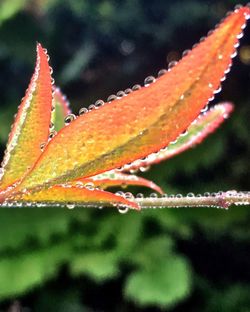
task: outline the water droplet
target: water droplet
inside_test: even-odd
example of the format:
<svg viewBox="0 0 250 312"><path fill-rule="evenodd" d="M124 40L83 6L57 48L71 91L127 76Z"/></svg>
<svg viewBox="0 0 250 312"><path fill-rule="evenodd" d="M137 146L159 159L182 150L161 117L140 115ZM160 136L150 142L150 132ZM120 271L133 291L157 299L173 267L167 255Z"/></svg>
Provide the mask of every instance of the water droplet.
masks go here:
<svg viewBox="0 0 250 312"><path fill-rule="evenodd" d="M64 120L65 124L66 125L70 124L76 117L74 114L70 114L66 116Z"/></svg>
<svg viewBox="0 0 250 312"><path fill-rule="evenodd" d="M238 10L242 8L244 6L240 4L238 4L233 8L236 10Z"/></svg>
<svg viewBox="0 0 250 312"><path fill-rule="evenodd" d="M158 195L155 193L151 193L150 196L150 198L158 198Z"/></svg>
<svg viewBox="0 0 250 312"><path fill-rule="evenodd" d="M94 183L90 182L89 182L85 184L84 183L84 187L89 190L94 190Z"/></svg>
<svg viewBox="0 0 250 312"><path fill-rule="evenodd" d="M171 146L172 145L176 144L178 140L177 139L175 140L170 142Z"/></svg>
<svg viewBox="0 0 250 312"><path fill-rule="evenodd" d="M103 100L100 99L96 101L95 104L96 107L99 107L105 104Z"/></svg>
<svg viewBox="0 0 250 312"><path fill-rule="evenodd" d="M50 122L49 128L52 129L54 127L54 123L52 122Z"/></svg>
<svg viewBox="0 0 250 312"><path fill-rule="evenodd" d="M88 109L84 107L79 110L79 115L82 115L88 112Z"/></svg>
<svg viewBox="0 0 250 312"><path fill-rule="evenodd" d="M96 109L96 106L94 104L90 104L92 105L89 105L88 110L90 111Z"/></svg>
<svg viewBox="0 0 250 312"><path fill-rule="evenodd" d="M145 78L144 83L145 86L149 86L151 83L155 82L156 78L155 80L155 77L151 76L149 76Z"/></svg>
<svg viewBox="0 0 250 312"><path fill-rule="evenodd" d="M141 172L145 172L149 170L150 168L150 166L142 166L139 168Z"/></svg>
<svg viewBox="0 0 250 312"><path fill-rule="evenodd" d="M66 207L69 209L74 209L75 208L75 204L71 203L67 203L69 204L66 204Z"/></svg>
<svg viewBox="0 0 250 312"><path fill-rule="evenodd" d="M231 67L230 66L223 72L226 74L228 74L230 71Z"/></svg>
<svg viewBox="0 0 250 312"><path fill-rule="evenodd" d="M235 58L237 55L237 51L236 51L231 54L231 58Z"/></svg>
<svg viewBox="0 0 250 312"><path fill-rule="evenodd" d="M200 43L201 42L205 41L206 37L201 37L200 39Z"/></svg>
<svg viewBox="0 0 250 312"><path fill-rule="evenodd" d="M130 192L126 192L124 195L125 198L128 199L134 199L134 197L132 193Z"/></svg>
<svg viewBox="0 0 250 312"><path fill-rule="evenodd" d="M49 139L52 139L57 133L57 131L53 130L51 132L50 130Z"/></svg>
<svg viewBox="0 0 250 312"><path fill-rule="evenodd" d="M121 97L125 96L125 92L123 91L118 91L117 93L117 97L121 98Z"/></svg>
<svg viewBox="0 0 250 312"><path fill-rule="evenodd" d="M113 101L117 99L117 96L113 94L111 95L107 98L107 102L109 102Z"/></svg>
<svg viewBox="0 0 250 312"><path fill-rule="evenodd" d="M136 196L136 198L144 198L144 195L142 193L138 193Z"/></svg>
<svg viewBox="0 0 250 312"><path fill-rule="evenodd" d="M165 69L161 69L158 73L158 77L160 77L166 74L167 72L167 70Z"/></svg>
<svg viewBox="0 0 250 312"><path fill-rule="evenodd" d="M179 198L183 198L183 195L182 194L178 194L174 197Z"/></svg>
<svg viewBox="0 0 250 312"><path fill-rule="evenodd" d="M208 105L207 105L200 111L203 113L205 113L208 109Z"/></svg>
<svg viewBox="0 0 250 312"><path fill-rule="evenodd" d="M190 198L195 197L194 193L188 193L187 196L188 197Z"/></svg>
<svg viewBox="0 0 250 312"><path fill-rule="evenodd" d="M118 212L122 214L126 214L128 212L129 208L128 206L120 205L118 207Z"/></svg>
<svg viewBox="0 0 250 312"><path fill-rule="evenodd" d="M130 94L133 90L129 88L128 87L125 91L124 90L125 94Z"/></svg>
<svg viewBox="0 0 250 312"><path fill-rule="evenodd" d="M244 35L245 34L241 33L236 36L237 39L241 39Z"/></svg>
<svg viewBox="0 0 250 312"><path fill-rule="evenodd" d="M41 143L40 146L41 151L43 151L46 145L45 141L44 143Z"/></svg>
<svg viewBox="0 0 250 312"><path fill-rule="evenodd" d="M180 135L182 137L186 136L188 134L188 130L183 131Z"/></svg>
<svg viewBox="0 0 250 312"><path fill-rule="evenodd" d="M120 191L118 191L114 194L118 196L124 197L124 192Z"/></svg>
<svg viewBox="0 0 250 312"><path fill-rule="evenodd" d="M184 57L188 55L190 51L189 49L185 50L184 50L182 54L182 57Z"/></svg>
<svg viewBox="0 0 250 312"><path fill-rule="evenodd" d="M137 84L133 86L132 89L133 91L137 91L137 90L141 89L141 86L138 84Z"/></svg>
<svg viewBox="0 0 250 312"><path fill-rule="evenodd" d="M178 62L176 61L171 61L168 65L168 69L170 70L174 67L175 67Z"/></svg>
<svg viewBox="0 0 250 312"><path fill-rule="evenodd" d="M221 86L217 88L214 92L214 94L216 94L220 92L221 92L222 89Z"/></svg>
<svg viewBox="0 0 250 312"><path fill-rule="evenodd" d="M210 30L209 32L208 30L207 36L209 36L213 34L214 32L214 30Z"/></svg>
<svg viewBox="0 0 250 312"><path fill-rule="evenodd" d="M138 169L137 168L133 169L133 168L128 171L132 174L134 174L138 172Z"/></svg>

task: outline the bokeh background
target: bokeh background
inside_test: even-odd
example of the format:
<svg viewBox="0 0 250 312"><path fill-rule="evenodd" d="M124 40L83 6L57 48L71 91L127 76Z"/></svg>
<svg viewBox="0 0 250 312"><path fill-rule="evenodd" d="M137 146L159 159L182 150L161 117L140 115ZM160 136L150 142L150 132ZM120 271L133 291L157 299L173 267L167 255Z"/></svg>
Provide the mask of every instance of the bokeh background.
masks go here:
<svg viewBox="0 0 250 312"><path fill-rule="evenodd" d="M174 311L245 312L250 311L250 207L236 207L226 211L211 209L199 209L157 210L140 213L133 212L123 215L112 209L99 211L55 209L8 209L0 211L0 311L70 311L74 312L83 311ZM159 69L167 67L168 62L179 59L183 50L190 48L216 24L237 2L232 0L217 1L193 0L179 1L159 0L155 1L137 0L0 0L0 142L2 155L14 114L27 86L34 67L36 41L40 42L48 49L56 82L69 98L74 112L100 98L105 99L111 94L143 81L146 76L156 74ZM223 91L216 97L216 101L229 100L235 102L235 111L230 119L214 134L198 147L152 168L142 175L155 181L168 193L200 193L224 190L250 190L250 145L249 141L250 125L250 26L248 28L232 70L223 86ZM146 189L133 188L131 192L148 194Z"/></svg>

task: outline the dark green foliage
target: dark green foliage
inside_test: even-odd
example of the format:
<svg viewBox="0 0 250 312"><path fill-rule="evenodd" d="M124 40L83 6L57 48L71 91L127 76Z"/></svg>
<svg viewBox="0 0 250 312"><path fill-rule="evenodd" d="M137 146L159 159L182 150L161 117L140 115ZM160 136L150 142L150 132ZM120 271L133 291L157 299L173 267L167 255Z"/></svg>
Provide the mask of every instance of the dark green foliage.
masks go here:
<svg viewBox="0 0 250 312"><path fill-rule="evenodd" d="M0 298L4 312L14 299L18 298L23 306L30 307L32 311L149 311L161 309L172 311L240 311L249 311L250 301L249 295L250 221L249 207L236 207L228 211L198 209L154 210L141 213L131 212L126 215L119 215L114 209L95 211L80 208L73 211L61 209L7 209L0 211ZM34 64L35 40L40 41L48 48L57 84L61 86L71 101L75 113L82 106L87 106L99 98L105 98L119 89L124 89L144 80L147 75L156 73L159 68L166 67L165 60L180 56L182 51L198 41L237 2L233 1L116 1L58 0L36 1L4 1L0 2L0 89L1 93L0 126L0 142L3 151L13 115L28 83ZM153 168L143 175L158 183L168 193L200 193L234 189L250 190L249 159L250 155L249 134L250 99L249 90L249 65L244 65L238 57L221 94L216 99L234 101L236 105L235 112L230 120L200 146ZM250 45L249 28L241 45ZM132 189L136 193L146 190Z"/></svg>

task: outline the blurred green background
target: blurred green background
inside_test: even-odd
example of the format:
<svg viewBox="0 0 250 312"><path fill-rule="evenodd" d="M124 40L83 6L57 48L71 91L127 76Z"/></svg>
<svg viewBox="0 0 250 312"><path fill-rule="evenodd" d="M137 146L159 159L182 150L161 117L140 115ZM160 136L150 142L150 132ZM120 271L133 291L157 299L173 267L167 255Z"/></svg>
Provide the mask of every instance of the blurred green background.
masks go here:
<svg viewBox="0 0 250 312"><path fill-rule="evenodd" d="M158 210L121 215L115 210L88 211L84 209L67 210L45 209L8 209L0 211L0 311L87 311L175 311L250 312L250 207L236 207L226 211L211 209L198 209ZM143 81L146 76L154 74L172 60L179 59L183 50L190 48L216 24L238 2L234 1L192 0L180 1L158 0L154 1L138 0L46 0L0 0L0 90L1 96L0 133L1 155L3 153L13 116L28 84L34 67L36 41L40 42L48 49L56 82L69 97L74 112L100 98L106 99L109 95ZM216 101L229 100L236 104L233 116L214 134L200 146L162 164L152 167L144 176L155 181L168 193L200 193L224 190L250 190L249 168L250 150L249 135L250 131L250 27L248 27L237 58L221 93L216 97ZM134 193L142 192L148 194L145 189L131 188Z"/></svg>

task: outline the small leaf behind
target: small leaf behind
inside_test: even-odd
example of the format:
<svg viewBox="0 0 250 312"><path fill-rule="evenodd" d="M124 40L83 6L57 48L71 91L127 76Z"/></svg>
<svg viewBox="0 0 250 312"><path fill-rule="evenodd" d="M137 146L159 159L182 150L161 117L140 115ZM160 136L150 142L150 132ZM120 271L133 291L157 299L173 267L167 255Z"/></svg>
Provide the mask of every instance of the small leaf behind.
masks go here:
<svg viewBox="0 0 250 312"><path fill-rule="evenodd" d="M163 194L163 192L161 188L151 181L148 180L141 177L135 176L137 175L126 174L114 171L110 171L90 178L77 179L75 182L71 182L74 183L72 184L82 182L83 184L92 183L95 187L99 187L102 189L119 186L120 187L125 187L130 185L133 186L142 186L150 188L157 192Z"/></svg>
<svg viewBox="0 0 250 312"><path fill-rule="evenodd" d="M54 129L57 131L61 130L65 125L64 120L67 115L71 113L70 107L69 106L69 102L68 102L66 97L57 86L56 88L54 88L53 92L54 110L52 114L52 122L54 125Z"/></svg>
<svg viewBox="0 0 250 312"><path fill-rule="evenodd" d="M216 130L221 124L229 116L233 109L233 105L230 103L221 103L211 108L207 111L199 116L188 128L184 135L180 135L176 142L172 143L157 153L151 154L147 158L143 160L139 160L125 167L125 171L128 170L135 170L141 167L146 166L146 167L160 162L166 160L191 148L200 143L210 134Z"/></svg>

